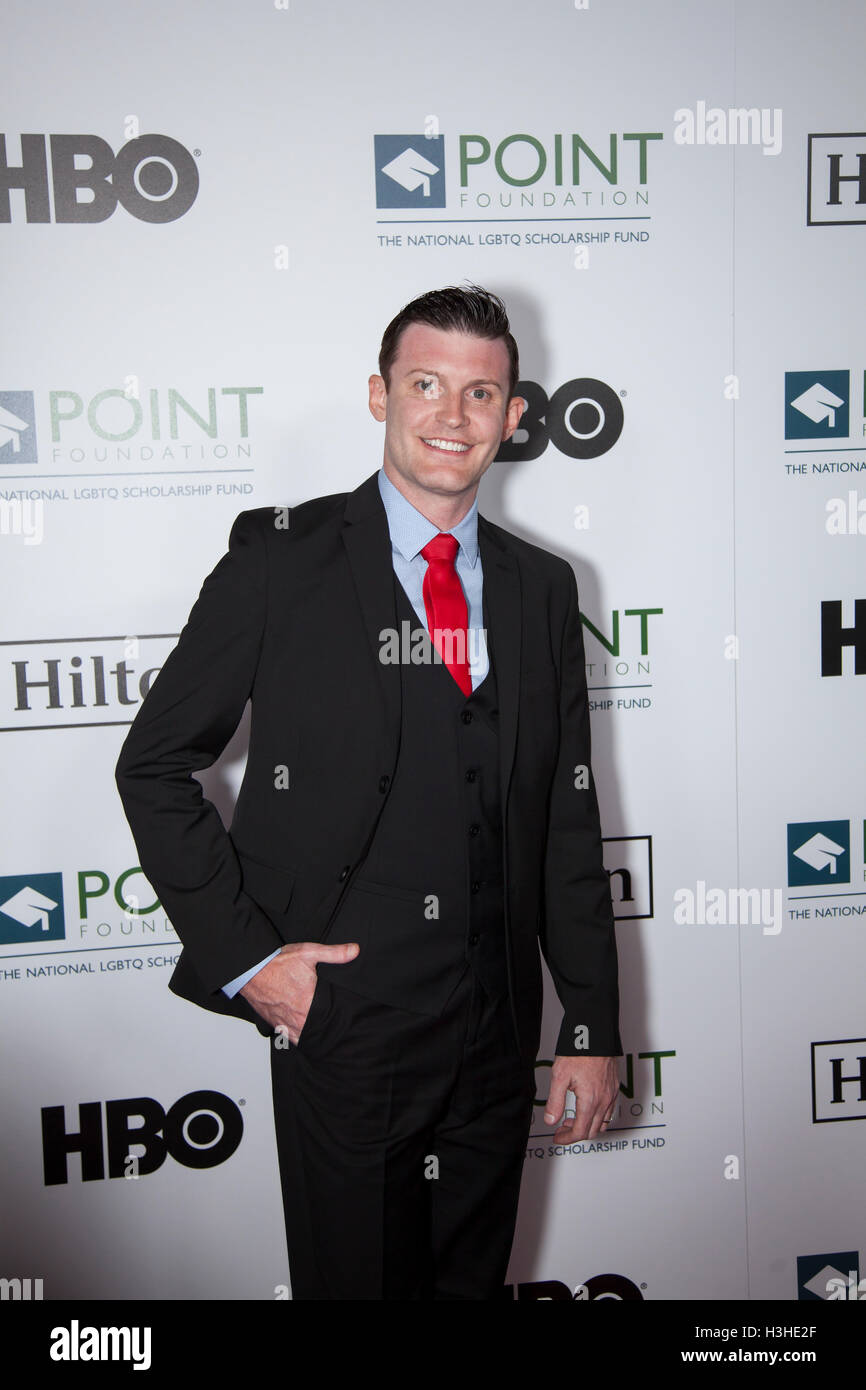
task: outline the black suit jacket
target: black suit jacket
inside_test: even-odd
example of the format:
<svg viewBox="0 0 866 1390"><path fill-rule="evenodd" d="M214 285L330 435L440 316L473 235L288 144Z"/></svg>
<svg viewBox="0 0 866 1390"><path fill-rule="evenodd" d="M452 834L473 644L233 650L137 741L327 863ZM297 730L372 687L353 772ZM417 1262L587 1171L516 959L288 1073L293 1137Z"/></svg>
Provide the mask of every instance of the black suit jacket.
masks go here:
<svg viewBox="0 0 866 1390"><path fill-rule="evenodd" d="M149 692L124 742L117 768L117 784L145 871L185 948L170 983L175 992L209 1009L246 1018L267 1035L272 1031L241 996L229 1001L221 988L286 942L360 940L336 914L363 873L363 860L393 779L399 751L401 688L399 665L379 661L382 629L398 629L388 521L374 474L353 492L311 500L290 510L263 508L240 513L232 527L228 552L209 575L177 643ZM576 769L590 764L590 734L582 634L574 575L568 563L478 517L485 600L499 694L507 927L512 1009L523 1055L534 1059L539 1039L542 996L539 941L565 1012L556 1052L567 1055L619 1055L616 951L609 882L603 863L596 793ZM369 932L354 963L329 967L346 985L390 1004L437 1009L418 976L424 933L438 928L421 913L396 912L384 898L380 924ZM249 758L229 833L191 773L213 764L233 734L251 699ZM588 1027L585 1045L575 1045L575 1027Z"/></svg>

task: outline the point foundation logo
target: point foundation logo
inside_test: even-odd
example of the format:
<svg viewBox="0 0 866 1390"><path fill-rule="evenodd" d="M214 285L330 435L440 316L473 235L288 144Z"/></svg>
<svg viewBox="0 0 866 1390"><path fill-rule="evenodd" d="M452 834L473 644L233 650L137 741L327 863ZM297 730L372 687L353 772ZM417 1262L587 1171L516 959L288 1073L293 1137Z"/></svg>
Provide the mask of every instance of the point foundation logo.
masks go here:
<svg viewBox="0 0 866 1390"><path fill-rule="evenodd" d="M445 208L446 202L444 136L438 134L404 135L383 135L374 135L376 194L376 208Z"/></svg>
<svg viewBox="0 0 866 1390"><path fill-rule="evenodd" d="M861 1292L859 1274L859 1255L857 1250L797 1257L798 1301L829 1301L866 1299L866 1286Z"/></svg>
<svg viewBox="0 0 866 1390"><path fill-rule="evenodd" d="M65 925L62 874L58 872L0 876L0 945L25 944L34 945L65 939Z"/></svg>
<svg viewBox="0 0 866 1390"><path fill-rule="evenodd" d="M542 137L523 132L507 134L500 138L480 133L459 135L459 201L460 209L541 207L598 211L601 207L642 207L648 205L648 170L650 145L664 139L663 132L629 131L585 135L581 133L547 133Z"/></svg>
<svg viewBox="0 0 866 1390"><path fill-rule="evenodd" d="M226 386L204 385L197 388L142 387L137 376L131 374L119 384L92 391L68 388L50 389L38 397L31 391L0 391L0 464L15 467L40 463L37 447L37 416L41 417L42 461L53 473L59 468L72 471L81 465L101 464L130 465L159 462L174 465L178 473L203 461L246 461L252 459L251 418L256 411L255 398L264 395L263 386Z"/></svg>
<svg viewBox="0 0 866 1390"><path fill-rule="evenodd" d="M833 886L851 883L850 858L850 822L842 820L817 822L791 823L787 826L788 885L792 887L807 886Z"/></svg>
<svg viewBox="0 0 866 1390"><path fill-rule="evenodd" d="M179 943L173 927L140 865L134 864L120 870L95 867L92 863L85 869L68 870L70 881L64 910L63 876L61 871L0 876L0 947L32 946L32 951L8 950L0 958L0 962L28 957L26 964L11 971L13 978L39 979L148 970L176 963ZM123 948L116 957L106 947L169 947L174 954L143 954ZM87 959L69 960L68 956L85 956L95 948L96 954ZM60 950L55 943L65 942Z"/></svg>
<svg viewBox="0 0 866 1390"><path fill-rule="evenodd" d="M652 675L650 655L650 618L663 616L663 609L659 607L611 609L609 621L599 614L595 623L581 611L580 618L584 630L585 666L590 696L589 706L591 712L625 708L648 709L652 703L648 692L652 685ZM608 693L595 696L594 692L614 692L618 688L638 693L617 699Z"/></svg>
<svg viewBox="0 0 866 1390"><path fill-rule="evenodd" d="M596 211L602 207L642 207L648 204L649 146L665 137L659 131L624 131L585 135L581 133L508 133L498 136L486 133L461 133L456 137L458 178L457 203L461 210L501 208L558 208ZM431 209L447 207L445 136L439 133L436 118L429 116L424 134L380 134L374 135L376 206L381 209L402 208Z"/></svg>
<svg viewBox="0 0 866 1390"><path fill-rule="evenodd" d="M785 372L785 439L790 440L831 440L849 438L850 373L846 370L824 370Z"/></svg>
<svg viewBox="0 0 866 1390"><path fill-rule="evenodd" d="M30 391L0 391L0 465L11 464L15 466L38 463L34 393Z"/></svg>

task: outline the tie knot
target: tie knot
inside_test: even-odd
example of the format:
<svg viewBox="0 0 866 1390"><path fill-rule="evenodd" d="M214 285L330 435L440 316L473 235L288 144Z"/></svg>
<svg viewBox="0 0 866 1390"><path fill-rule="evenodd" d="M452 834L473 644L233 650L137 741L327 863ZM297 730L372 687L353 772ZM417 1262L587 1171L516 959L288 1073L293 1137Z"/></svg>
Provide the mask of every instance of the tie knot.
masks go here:
<svg viewBox="0 0 866 1390"><path fill-rule="evenodd" d="M443 562L453 565L460 544L455 537L447 533L440 533L431 540L420 552L423 557L428 563Z"/></svg>

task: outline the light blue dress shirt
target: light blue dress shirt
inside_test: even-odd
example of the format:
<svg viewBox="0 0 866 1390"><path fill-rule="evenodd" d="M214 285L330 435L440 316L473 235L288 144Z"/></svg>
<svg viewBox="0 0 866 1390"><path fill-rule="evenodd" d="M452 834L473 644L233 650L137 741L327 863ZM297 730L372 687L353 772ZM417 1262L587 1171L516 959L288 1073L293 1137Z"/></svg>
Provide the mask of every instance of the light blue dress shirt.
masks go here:
<svg viewBox="0 0 866 1390"><path fill-rule="evenodd" d="M423 596L423 581L428 565L420 552L439 532L438 528L415 508L380 469L378 476L378 484L387 519L391 541L394 572L403 587L422 626L428 628ZM468 654L472 687L474 691L489 672L489 663L483 619L483 577L477 533L477 498L464 518L449 533L457 539L459 546L455 566L467 602L468 618ZM278 949L251 969L222 988L230 999L269 961L279 954Z"/></svg>

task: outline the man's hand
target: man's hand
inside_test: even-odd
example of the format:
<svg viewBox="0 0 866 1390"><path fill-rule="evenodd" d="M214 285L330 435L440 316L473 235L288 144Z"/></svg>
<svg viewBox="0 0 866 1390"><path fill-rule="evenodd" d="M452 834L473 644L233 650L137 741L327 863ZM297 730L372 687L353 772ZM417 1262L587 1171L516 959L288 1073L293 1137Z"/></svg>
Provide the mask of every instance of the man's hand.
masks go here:
<svg viewBox="0 0 866 1390"><path fill-rule="evenodd" d="M588 1056L556 1056L552 1067L550 1090L545 1112L545 1123L557 1125L564 1115L566 1091L573 1091L576 1101L576 1112L573 1120L561 1127L553 1137L559 1143L570 1144L582 1139L591 1139L607 1128L619 1091L619 1078L615 1059L610 1057Z"/></svg>
<svg viewBox="0 0 866 1390"><path fill-rule="evenodd" d="M357 943L330 945L313 942L285 944L279 955L262 967L241 989L240 993L275 1030L283 1033L296 1045L307 1018L317 981L316 963L322 961L334 964L347 963L356 957L360 949Z"/></svg>

